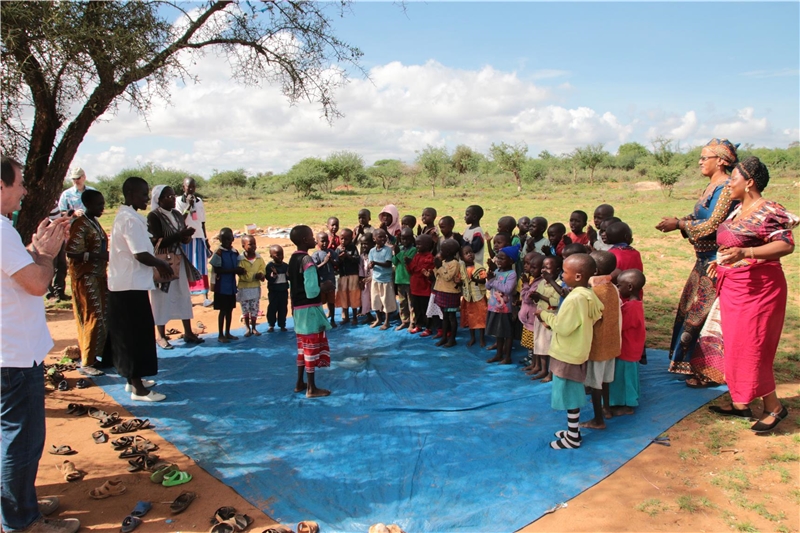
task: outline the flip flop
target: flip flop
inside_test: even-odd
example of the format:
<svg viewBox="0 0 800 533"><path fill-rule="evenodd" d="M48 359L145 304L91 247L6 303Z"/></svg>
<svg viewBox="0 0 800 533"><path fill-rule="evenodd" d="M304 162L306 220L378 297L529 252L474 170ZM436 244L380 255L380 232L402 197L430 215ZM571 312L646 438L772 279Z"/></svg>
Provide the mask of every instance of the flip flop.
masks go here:
<svg viewBox="0 0 800 533"><path fill-rule="evenodd" d="M216 524L211 528L209 533L235 533L235 529L233 525L227 522L223 522Z"/></svg>
<svg viewBox="0 0 800 533"><path fill-rule="evenodd" d="M158 462L158 457L154 455L150 456L145 454L137 457L128 461L130 465L128 469L129 472L136 472L144 470L149 470L153 468Z"/></svg>
<svg viewBox="0 0 800 533"><path fill-rule="evenodd" d="M104 443L108 441L108 435L103 432L102 430L98 430L92 434L92 437L95 443L98 444Z"/></svg>
<svg viewBox="0 0 800 533"><path fill-rule="evenodd" d="M102 420L110 416L109 414L102 410L95 407L91 406L87 408L87 415L98 420Z"/></svg>
<svg viewBox="0 0 800 533"><path fill-rule="evenodd" d="M152 508L151 502L147 501L138 501L134 509L130 514L131 517L141 518L147 514Z"/></svg>
<svg viewBox="0 0 800 533"><path fill-rule="evenodd" d="M123 519L121 527L121 533L129 533L133 531L142 523L141 519L135 516L129 515Z"/></svg>
<svg viewBox="0 0 800 533"><path fill-rule="evenodd" d="M66 391L70 390L70 388L68 383L65 379L63 380L62 380L58 383L57 388L60 391Z"/></svg>
<svg viewBox="0 0 800 533"><path fill-rule="evenodd" d="M66 413L71 415L78 416L82 416L87 414L89 408L82 404L74 403L69 403Z"/></svg>
<svg viewBox="0 0 800 533"><path fill-rule="evenodd" d="M298 523L297 528L297 533L319 533L319 528L318 524L314 521L302 521Z"/></svg>
<svg viewBox="0 0 800 533"><path fill-rule="evenodd" d="M175 471L179 471L178 465L172 464L166 464L156 469L150 477L151 481L159 484L163 482L165 475L171 472Z"/></svg>
<svg viewBox="0 0 800 533"><path fill-rule="evenodd" d="M111 427L116 425L122 421L117 412L113 412L105 417L99 419L99 423L100 427L107 428Z"/></svg>
<svg viewBox="0 0 800 533"><path fill-rule="evenodd" d="M110 431L113 434L120 434L134 432L139 428L133 422L133 420L129 420L122 423L111 428Z"/></svg>
<svg viewBox="0 0 800 533"><path fill-rule="evenodd" d="M175 486L187 483L192 480L192 476L187 472L181 471L176 471L170 472L165 475L161 485L168 487Z"/></svg>
<svg viewBox="0 0 800 533"><path fill-rule="evenodd" d="M89 496L94 499L105 499L109 497L122 494L126 492L126 488L121 480L108 480L102 485L90 491Z"/></svg>
<svg viewBox="0 0 800 533"><path fill-rule="evenodd" d="M83 473L77 470L74 464L70 460L66 460L60 465L55 465L61 472L64 476L67 482L78 481L82 479Z"/></svg>
<svg viewBox="0 0 800 533"><path fill-rule="evenodd" d="M92 385L92 381L82 378L80 378L76 383L76 387L80 389L83 389L88 388Z"/></svg>
<svg viewBox="0 0 800 533"><path fill-rule="evenodd" d="M212 523L217 523L224 522L232 518L236 513L236 509L231 506L225 506L218 509L215 513Z"/></svg>
<svg viewBox="0 0 800 533"><path fill-rule="evenodd" d="M159 449L158 445L153 443L140 435L135 435L133 439L132 445L145 451L150 452L155 451Z"/></svg>
<svg viewBox="0 0 800 533"><path fill-rule="evenodd" d="M233 517L225 522L232 524L237 532L245 531L255 521L246 514L235 514Z"/></svg>
<svg viewBox="0 0 800 533"><path fill-rule="evenodd" d="M181 333L180 331L174 328L170 328L164 332L168 335L180 335Z"/></svg>
<svg viewBox="0 0 800 533"><path fill-rule="evenodd" d="M127 437L122 437L111 442L114 449L118 451L123 450L128 447L132 445L133 441L134 440L132 436L125 436Z"/></svg>
<svg viewBox="0 0 800 533"><path fill-rule="evenodd" d="M182 492L172 503L170 507L172 514L177 514L181 513L187 509L197 496L195 492Z"/></svg>
<svg viewBox="0 0 800 533"><path fill-rule="evenodd" d="M64 445L58 446L52 445L49 451L50 454L55 455L73 455L77 453L77 451L72 449L69 445Z"/></svg>

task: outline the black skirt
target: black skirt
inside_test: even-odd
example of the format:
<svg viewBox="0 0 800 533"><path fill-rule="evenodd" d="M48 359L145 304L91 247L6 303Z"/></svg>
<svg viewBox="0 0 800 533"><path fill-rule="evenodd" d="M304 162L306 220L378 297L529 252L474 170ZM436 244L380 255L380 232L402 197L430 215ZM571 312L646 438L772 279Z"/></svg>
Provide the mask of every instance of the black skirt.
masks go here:
<svg viewBox="0 0 800 533"><path fill-rule="evenodd" d="M153 315L147 290L130 290L132 291L109 292L108 303L108 315L110 338L113 345L113 364L119 374L126 378L137 378L156 375L158 368Z"/></svg>
<svg viewBox="0 0 800 533"><path fill-rule="evenodd" d="M512 338L513 334L513 330L512 317L510 313L498 313L489 311L487 314L486 328L485 333L498 338Z"/></svg>

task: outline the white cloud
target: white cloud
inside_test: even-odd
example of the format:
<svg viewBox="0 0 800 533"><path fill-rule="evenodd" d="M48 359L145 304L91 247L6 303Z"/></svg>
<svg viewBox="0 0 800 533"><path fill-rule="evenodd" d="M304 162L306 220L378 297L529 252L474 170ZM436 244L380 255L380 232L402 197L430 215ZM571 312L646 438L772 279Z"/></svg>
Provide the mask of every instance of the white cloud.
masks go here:
<svg viewBox="0 0 800 533"><path fill-rule="evenodd" d="M755 110L751 106L738 111L737 116L726 121L716 124L713 128L714 136L719 137L724 136L733 139L740 139L757 137L765 133L769 133L771 129L767 119L764 117L759 118L755 117Z"/></svg>

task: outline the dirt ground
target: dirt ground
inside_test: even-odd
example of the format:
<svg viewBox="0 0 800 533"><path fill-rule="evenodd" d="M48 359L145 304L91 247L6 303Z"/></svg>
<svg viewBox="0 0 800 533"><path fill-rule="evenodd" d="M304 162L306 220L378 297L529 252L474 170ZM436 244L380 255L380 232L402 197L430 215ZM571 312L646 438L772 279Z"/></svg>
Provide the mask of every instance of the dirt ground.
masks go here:
<svg viewBox="0 0 800 533"><path fill-rule="evenodd" d="M800 473L798 467L800 444L800 389L797 383L779 385L778 394L793 411L777 433L766 438L753 435L745 422L724 420L708 415L705 406L666 431L672 441L670 447L653 444L603 481L568 502L566 506L521 529L525 532L612 531L660 531L683 532L716 531L800 531ZM275 522L158 435L158 429L137 432L159 445L158 455L192 474L193 480L185 485L169 488L149 482L149 474L127 472L128 461L119 458L110 444L95 444L90 435L98 429L96 419L66 415L68 403L84 403L111 412L117 411L124 418L132 416L98 387L49 392L46 397L47 431L45 451L52 445L68 444L80 453L66 458L43 453L36 485L39 495L58 495L62 505L54 516L79 518L85 529L117 532L123 519L141 499L154 502L139 531L148 532L201 532L210 530L209 520L220 506L232 506L256 519L250 531L262 531ZM56 345L46 363L59 359L65 346L77 344L73 314L70 310L48 310L48 324ZM99 501L89 498L89 491L110 479L121 479L128 489L124 494ZM195 319L207 325L206 333L216 333L216 312L201 305L202 298L194 297ZM198 498L183 514L171 515L168 504L183 490L198 493ZM55 465L68 458L86 474L82 481L66 483ZM259 252L267 258L267 246L275 242L284 246L287 258L294 248L288 240L258 237ZM80 377L76 370L65 374L72 384ZM536 459L532 457L530 475L536 476ZM497 531L507 531L503 524L497 524ZM177 320L166 327L181 327ZM401 517L386 517L388 523ZM234 314L234 323L238 324L239 314Z"/></svg>

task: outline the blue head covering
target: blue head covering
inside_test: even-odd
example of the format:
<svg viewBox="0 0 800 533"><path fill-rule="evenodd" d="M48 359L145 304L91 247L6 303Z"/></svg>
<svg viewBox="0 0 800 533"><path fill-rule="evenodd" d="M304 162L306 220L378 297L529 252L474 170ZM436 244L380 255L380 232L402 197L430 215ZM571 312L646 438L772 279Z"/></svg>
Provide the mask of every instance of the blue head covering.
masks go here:
<svg viewBox="0 0 800 533"><path fill-rule="evenodd" d="M517 262L519 258L520 245L513 245L505 247L500 250L502 252L512 260L512 262Z"/></svg>

